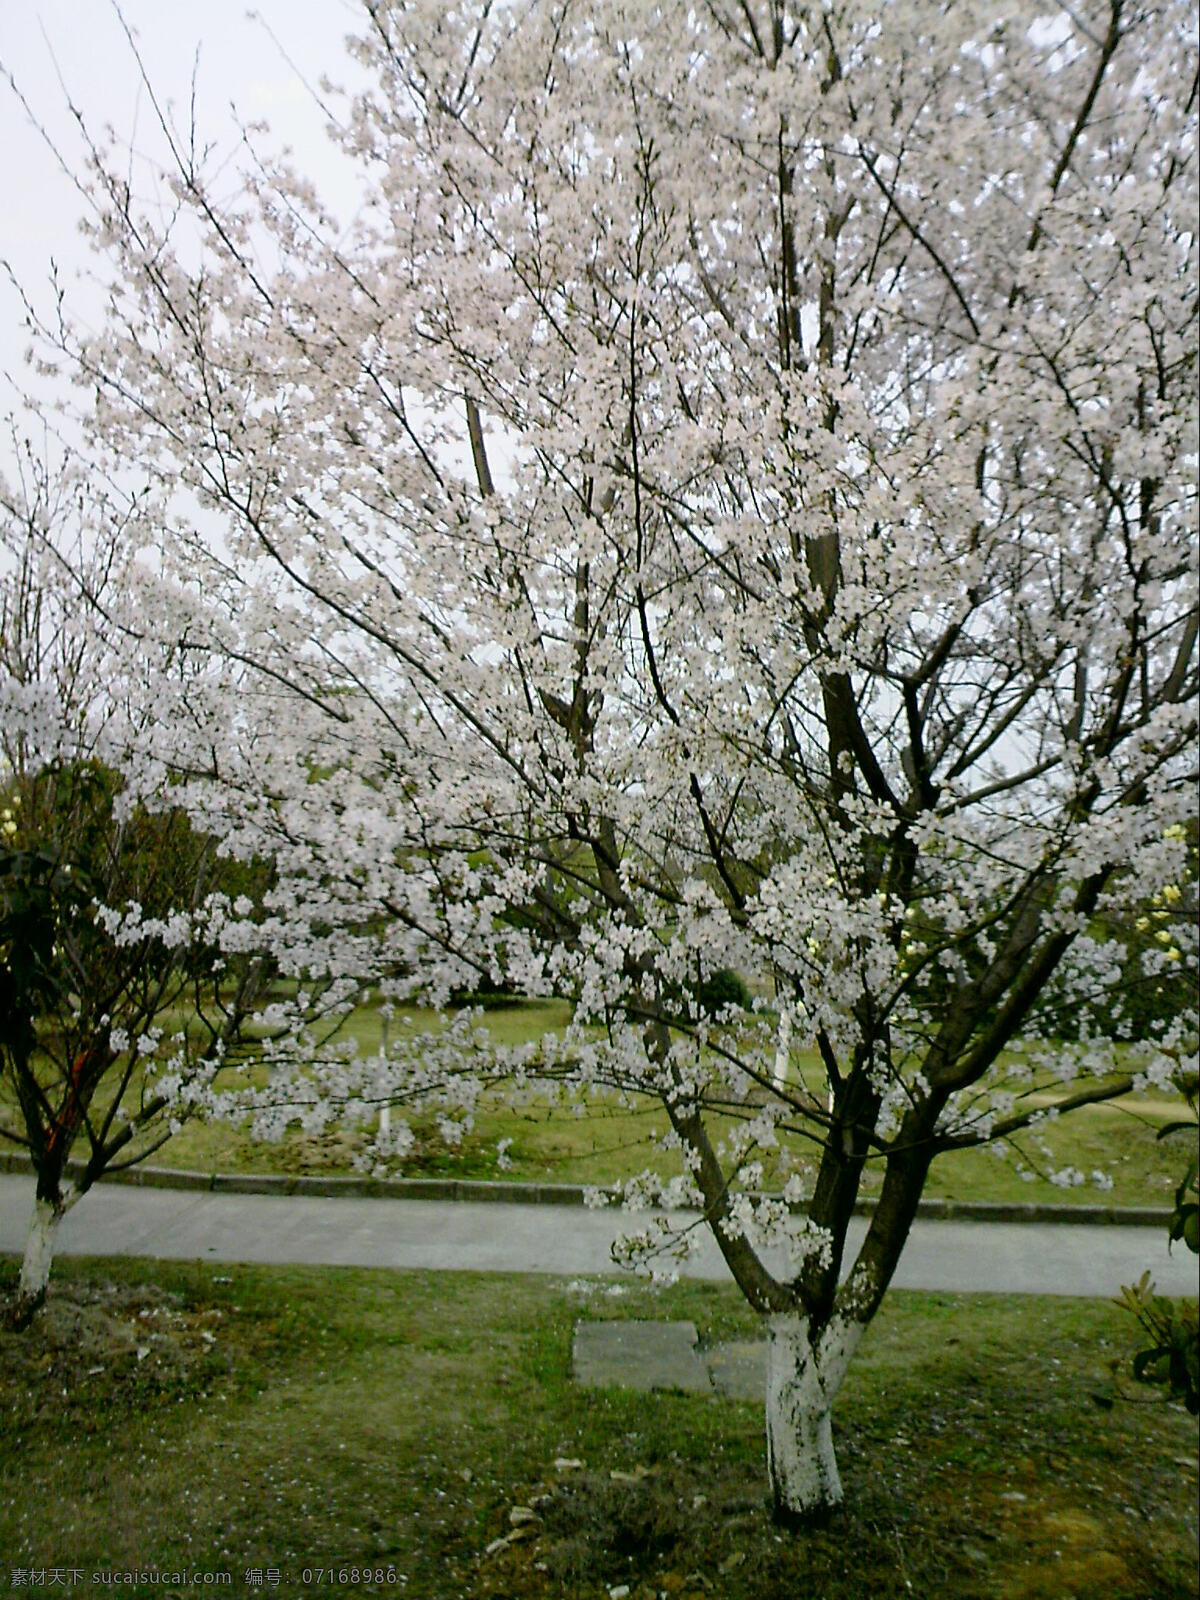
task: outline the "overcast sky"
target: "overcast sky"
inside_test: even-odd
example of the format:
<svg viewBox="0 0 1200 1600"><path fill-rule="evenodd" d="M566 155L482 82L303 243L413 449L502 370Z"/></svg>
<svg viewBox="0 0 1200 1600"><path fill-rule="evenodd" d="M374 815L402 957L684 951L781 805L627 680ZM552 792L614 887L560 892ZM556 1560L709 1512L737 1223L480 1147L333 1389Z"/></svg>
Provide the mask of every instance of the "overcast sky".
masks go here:
<svg viewBox="0 0 1200 1600"><path fill-rule="evenodd" d="M135 35L156 95L171 104L180 126L187 127L193 67L197 69L197 128L226 146L234 141L232 105L244 121L268 120L273 130L271 146L289 144L323 193L351 202L337 156L324 133L324 118L305 86L326 75L343 84L355 71L344 50L343 39L358 26L355 0L258 0L258 22L249 19L247 0L121 0L121 13ZM0 0L0 61L67 160L78 169L83 148L67 104L70 98L97 130L110 123L122 142L153 149L154 119L115 5L108 0ZM0 81L0 253L24 285L44 303L50 259L54 259L67 286L87 261L87 247L76 229L82 203L5 79ZM20 303L5 279L0 285L0 373L23 377ZM0 411L12 409L11 389L6 381ZM80 312L89 309L86 290L74 291Z"/></svg>

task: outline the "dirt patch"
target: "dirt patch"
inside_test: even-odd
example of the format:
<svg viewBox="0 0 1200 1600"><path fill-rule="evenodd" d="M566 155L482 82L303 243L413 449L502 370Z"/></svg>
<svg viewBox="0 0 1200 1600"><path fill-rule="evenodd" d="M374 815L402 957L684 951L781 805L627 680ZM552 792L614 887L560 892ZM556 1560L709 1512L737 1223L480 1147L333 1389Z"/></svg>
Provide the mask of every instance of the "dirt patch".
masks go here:
<svg viewBox="0 0 1200 1600"><path fill-rule="evenodd" d="M1186 1593L1171 1574L1170 1540L1159 1541L1154 1524L1118 1498L1115 1516L1085 1505L1075 1490L1047 1496L1044 1482L1030 1488L1036 1499L1012 1488L1008 1477L971 1476L966 1494L962 1480L924 1476L919 1458L906 1461L907 1489L856 1469L847 1450L849 1506L830 1526L797 1536L780 1535L765 1503L760 1465L666 1461L607 1474L573 1462L518 1491L491 1522L489 1543L476 1554L472 1600L550 1600L554 1597L614 1594L637 1600L817 1593L843 1600L868 1594L886 1600L936 1594L955 1600L1140 1600ZM1103 1498L1111 1502L1116 1483L1108 1483Z"/></svg>
<svg viewBox="0 0 1200 1600"><path fill-rule="evenodd" d="M553 1596L624 1591L628 1596L710 1596L724 1591L724 1580L740 1568L742 1578L774 1552L773 1530L765 1517L761 1487L750 1488L742 1474L697 1472L695 1466L666 1461L653 1467L603 1473L569 1463L526 1491L506 1511L493 1540L479 1556L475 1591L479 1596Z"/></svg>
<svg viewBox="0 0 1200 1600"><path fill-rule="evenodd" d="M148 1284L135 1286L65 1280L51 1284L45 1304L25 1332L0 1331L0 1388L12 1405L5 1422L16 1432L49 1416L77 1410L84 1427L92 1431L92 1416L135 1407L154 1395L202 1393L229 1370L230 1358L223 1346L225 1316L219 1308L190 1308L180 1296Z"/></svg>

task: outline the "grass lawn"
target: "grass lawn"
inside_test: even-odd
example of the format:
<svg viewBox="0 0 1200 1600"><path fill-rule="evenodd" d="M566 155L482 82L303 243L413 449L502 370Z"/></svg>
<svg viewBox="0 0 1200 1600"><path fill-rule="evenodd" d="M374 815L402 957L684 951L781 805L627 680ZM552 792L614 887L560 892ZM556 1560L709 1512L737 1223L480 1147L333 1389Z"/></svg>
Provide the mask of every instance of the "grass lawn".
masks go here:
<svg viewBox="0 0 1200 1600"><path fill-rule="evenodd" d="M989 1149L950 1154L935 1161L925 1193L928 1197L962 1201L1088 1203L1169 1207L1183 1167L1182 1146L1157 1144L1155 1134L1165 1123L1186 1116L1184 1101L1159 1094L1086 1108L1021 1137L1021 1152L1002 1161ZM680 1170L678 1157L658 1150L654 1138L667 1132L666 1114L657 1099L593 1100L583 1107L536 1098L518 1109L492 1093L481 1101L472 1130L454 1150L435 1132L431 1118L416 1122L417 1148L401 1169L404 1175L603 1185L623 1180L651 1166L669 1177ZM365 1139L362 1130L336 1128L319 1137L292 1130L278 1144L260 1141L229 1125L191 1121L152 1156L154 1165L207 1172L350 1173ZM483 1025L498 1044L521 1045L566 1025L570 1010L564 1002L528 1000L487 1010ZM380 1018L374 1007L362 1007L346 1023L366 1054L379 1050ZM796 1051L793 1066L815 1087L822 1079L815 1054ZM1068 1167L1079 1170L1088 1181L1068 1188L1055 1186L1040 1174ZM404 1028L437 1025L432 1014L407 1012L392 1022L393 1038ZM795 1136L783 1140L788 1156L799 1163L811 1158L810 1142ZM862 1191L867 1198L878 1189L883 1173L868 1163ZM784 1176L767 1161L763 1187L779 1188ZM1109 1190L1090 1181L1097 1171L1113 1180Z"/></svg>
<svg viewBox="0 0 1200 1600"><path fill-rule="evenodd" d="M1181 1167L1177 1149L1155 1142L1160 1126L1187 1114L1183 1101L1157 1096L1130 1096L1118 1103L1085 1108L1021 1138L1021 1155L1002 1160L989 1150L954 1153L934 1163L926 1195L945 1199L1169 1206ZM653 1138L667 1131L666 1115L657 1099L591 1102L583 1113L571 1106L535 1099L519 1110L505 1105L498 1095L484 1098L472 1131L453 1152L426 1122L416 1150L403 1168L405 1175L602 1185L628 1178L651 1164L668 1176L680 1170L676 1156L659 1152ZM312 1173L350 1172L362 1135L338 1130L316 1138L294 1131L276 1145L256 1141L230 1126L191 1123L154 1156L155 1164L204 1171ZM563 1002L524 1002L487 1011L484 1026L500 1044L520 1044L566 1024L568 1009ZM379 1049L379 1015L366 1007L355 1013L349 1025L367 1052ZM1089 1181L1067 1189L1054 1185L1038 1174L1067 1167L1077 1168ZM817 1084L821 1072L815 1057L796 1052L796 1068ZM787 1145L795 1160L804 1161L812 1147L795 1137ZM869 1165L863 1191L868 1197L882 1179ZM1113 1179L1111 1191L1090 1181L1095 1171ZM767 1171L766 1187L777 1187L781 1180ZM504 1162L499 1161L500 1141L507 1141Z"/></svg>
<svg viewBox="0 0 1200 1600"><path fill-rule="evenodd" d="M925 1195L956 1200L1170 1206L1184 1165L1180 1146L1156 1142L1156 1130L1170 1120L1180 1120L1182 1108L1160 1101L1133 1103L1085 1108L1023 1140L1030 1177L1022 1177L1013 1154L1002 1160L987 1150L953 1153L934 1162ZM459 1149L453 1152L429 1129L401 1171L406 1177L451 1176L491 1180L605 1185L654 1165L668 1176L678 1170L677 1157L659 1153L650 1135L665 1132L666 1116L657 1100L630 1107L599 1102L580 1116L567 1107L535 1102L520 1111L485 1103ZM295 1131L276 1144L256 1141L234 1128L197 1124L188 1125L152 1158L158 1166L224 1172L350 1173L360 1136L337 1130L315 1138ZM1113 1178L1111 1191L1090 1183L1063 1189L1038 1176L1033 1163L1043 1170L1072 1166L1088 1175L1097 1170ZM882 1173L868 1167L862 1191L867 1198L879 1189ZM499 1143L507 1138L506 1167L498 1161ZM803 1143L793 1142L798 1158L806 1158ZM1052 1150L1048 1158L1038 1146L1043 1140Z"/></svg>
<svg viewBox="0 0 1200 1600"><path fill-rule="evenodd" d="M910 1595L951 1600L1182 1600L1196 1594L1196 1422L1149 1390L1132 1389L1104 1410L1090 1397L1137 1342L1134 1324L1106 1302L895 1293L868 1334L838 1403L837 1438L849 1508L828 1531L780 1535L767 1517L761 1407L701 1396L576 1388L569 1372L572 1327L579 1317L690 1318L708 1340L753 1334L756 1321L729 1287L693 1283L668 1290L523 1277L91 1261L60 1263L48 1307L28 1335L0 1334L0 1557L10 1569L100 1568L228 1569L236 1594L273 1592L245 1585L247 1568L281 1570L279 1593L373 1593L441 1600L602 1600L623 1584L632 1600L861 1600ZM532 1510L526 1537L486 1554L490 1544L513 1531L516 1506ZM123 1586L124 1593L162 1596L176 1591L163 1585ZM317 1567L348 1575L332 1585L301 1574Z"/></svg>

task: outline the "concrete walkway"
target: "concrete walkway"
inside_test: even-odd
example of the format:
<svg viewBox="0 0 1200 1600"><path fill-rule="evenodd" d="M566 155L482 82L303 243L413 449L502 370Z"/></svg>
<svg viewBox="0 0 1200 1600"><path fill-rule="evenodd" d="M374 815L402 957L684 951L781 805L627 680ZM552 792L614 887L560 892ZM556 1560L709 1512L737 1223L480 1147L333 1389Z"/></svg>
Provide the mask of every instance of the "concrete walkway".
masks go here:
<svg viewBox="0 0 1200 1600"><path fill-rule="evenodd" d="M123 1255L167 1259L540 1273L572 1276L616 1273L609 1250L617 1234L640 1220L616 1211L563 1206L243 1194L100 1185L83 1198L61 1224L58 1251L66 1255ZM1162 1294L1197 1293L1197 1259L1179 1244L1169 1254L1164 1228L917 1220L893 1282L898 1287L948 1291L1110 1296L1149 1269ZM0 1252L21 1252L33 1202L32 1178L0 1175ZM712 1238L705 1233L700 1253L684 1268L688 1276L721 1280L728 1275ZM851 1251L857 1248L868 1222L857 1218L851 1227Z"/></svg>

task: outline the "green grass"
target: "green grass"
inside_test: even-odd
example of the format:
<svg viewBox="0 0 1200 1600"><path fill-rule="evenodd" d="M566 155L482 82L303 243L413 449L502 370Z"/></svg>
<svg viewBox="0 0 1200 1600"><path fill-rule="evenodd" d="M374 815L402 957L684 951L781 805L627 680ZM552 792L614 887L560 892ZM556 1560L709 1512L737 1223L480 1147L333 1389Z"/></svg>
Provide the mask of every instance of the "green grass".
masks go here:
<svg viewBox="0 0 1200 1600"><path fill-rule="evenodd" d="M571 1329L579 1316L689 1318L709 1340L754 1333L756 1320L728 1287L700 1284L609 1293L547 1278L88 1261L62 1264L45 1314L27 1335L0 1334L0 1555L10 1568L227 1568L244 1595L243 1571L274 1566L291 1575L277 1593L320 1593L304 1567L391 1569L391 1581L338 1584L341 1592L458 1600L603 1600L612 1585L629 1584L631 1600L930 1597L958 1600L1180 1600L1195 1593L1195 1422L1148 1390L1132 1392L1105 1411L1092 1402L1112 1360L1126 1361L1137 1331L1112 1305L1080 1301L895 1293L867 1335L839 1400L835 1426L849 1509L827 1531L781 1535L767 1517L761 1407L681 1394L579 1389L570 1380ZM510 1530L509 1509L535 1503L534 1537L486 1556L487 1545ZM133 1585L125 1593L163 1596L170 1588ZM557 1458L581 1459L579 1470L557 1471Z"/></svg>
<svg viewBox="0 0 1200 1600"><path fill-rule="evenodd" d="M962 1201L1093 1203L1168 1206L1177 1180L1175 1151L1156 1142L1158 1128L1181 1115L1184 1103L1159 1096L1129 1096L1119 1103L1085 1108L1021 1138L1021 1153L1002 1160L989 1150L954 1153L936 1161L925 1193L930 1197ZM427 1121L417 1123L418 1146L403 1170L409 1175L599 1185L621 1181L652 1165L669 1177L680 1170L677 1157L659 1152L653 1137L668 1130L662 1105L652 1098L593 1100L582 1115L575 1107L536 1098L518 1109L492 1094L483 1098L471 1133L455 1151L446 1146ZM160 1165L209 1171L309 1173L353 1171L353 1156L364 1140L358 1133L338 1130L316 1139L294 1131L277 1144L264 1144L229 1126L192 1123L154 1157ZM527 1043L565 1025L570 1014L564 1002L524 1002L487 1011L483 1025L499 1045ZM363 1007L347 1023L367 1054L379 1049L380 1025L376 1011ZM1079 1169L1089 1181L1069 1188L1054 1186L1041 1174L1068 1167ZM814 1085L821 1080L816 1055L796 1052L796 1069ZM802 1138L784 1141L793 1159L803 1162L812 1151ZM392 1027L430 1025L431 1015L417 1013ZM869 1165L863 1191L869 1197L882 1177ZM1112 1190L1101 1188L1091 1180L1095 1171L1112 1178ZM783 1180L767 1168L765 1187L775 1187ZM497 1159L501 1141L508 1141L505 1165Z"/></svg>
<svg viewBox="0 0 1200 1600"><path fill-rule="evenodd" d="M955 1153L935 1161L926 1190L927 1197L960 1201L1091 1203L1169 1206L1182 1164L1177 1149L1156 1142L1157 1129L1184 1113L1183 1102L1160 1096L1130 1096L1118 1103L1085 1108L1021 1138L1021 1154L1002 1161L989 1149ZM678 1158L660 1153L652 1136L667 1132L663 1106L655 1099L593 1100L583 1109L537 1097L518 1109L492 1093L481 1101L471 1133L456 1150L445 1145L429 1119L417 1120L418 1147L402 1169L406 1175L600 1185L618 1182L652 1166L668 1177L679 1171ZM209 1172L350 1173L365 1140L361 1130L337 1128L318 1138L293 1129L278 1143L265 1143L230 1125L190 1122L152 1157L156 1165ZM529 1043L566 1025L570 1010L564 1002L524 1001L487 1010L483 1025L498 1045ZM380 1049L380 1018L374 1007L362 1007L345 1024L367 1055ZM1080 1170L1089 1181L1067 1189L1052 1185L1040 1174L1069 1167ZM436 1025L434 1014L408 1011L392 1022L393 1039L402 1030ZM813 1053L795 1052L795 1068L813 1087L820 1083L820 1065ZM795 1136L783 1142L791 1159L811 1160L811 1146ZM878 1189L881 1173L869 1164L862 1191L867 1198ZM779 1187L783 1175L768 1164L763 1187ZM1095 1171L1113 1179L1111 1191L1091 1182Z"/></svg>

